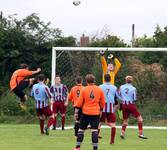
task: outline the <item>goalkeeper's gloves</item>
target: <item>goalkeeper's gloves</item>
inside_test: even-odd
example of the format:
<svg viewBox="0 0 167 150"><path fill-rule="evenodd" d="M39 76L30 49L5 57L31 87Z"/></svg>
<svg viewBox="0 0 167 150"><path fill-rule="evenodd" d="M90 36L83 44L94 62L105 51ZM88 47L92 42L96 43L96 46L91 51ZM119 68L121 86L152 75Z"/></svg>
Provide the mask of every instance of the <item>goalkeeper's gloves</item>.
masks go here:
<svg viewBox="0 0 167 150"><path fill-rule="evenodd" d="M100 52L101 57L102 56L104 56L104 51L102 49Z"/></svg>
<svg viewBox="0 0 167 150"><path fill-rule="evenodd" d="M114 60L114 58L115 58L113 54L110 54L110 56L109 54L107 58L110 59Z"/></svg>

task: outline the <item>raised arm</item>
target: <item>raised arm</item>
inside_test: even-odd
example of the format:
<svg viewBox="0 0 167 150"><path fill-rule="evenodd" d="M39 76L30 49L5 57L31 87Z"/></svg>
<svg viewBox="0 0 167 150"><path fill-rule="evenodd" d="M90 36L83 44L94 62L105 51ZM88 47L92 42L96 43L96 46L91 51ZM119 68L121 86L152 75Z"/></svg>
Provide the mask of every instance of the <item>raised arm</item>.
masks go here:
<svg viewBox="0 0 167 150"><path fill-rule="evenodd" d="M104 74L108 73L107 72L107 64L106 60L104 56L101 56L101 62L103 73Z"/></svg>
<svg viewBox="0 0 167 150"><path fill-rule="evenodd" d="M116 58L114 58L115 65L114 74L115 72L115 76L119 70L121 66L121 65L120 61Z"/></svg>

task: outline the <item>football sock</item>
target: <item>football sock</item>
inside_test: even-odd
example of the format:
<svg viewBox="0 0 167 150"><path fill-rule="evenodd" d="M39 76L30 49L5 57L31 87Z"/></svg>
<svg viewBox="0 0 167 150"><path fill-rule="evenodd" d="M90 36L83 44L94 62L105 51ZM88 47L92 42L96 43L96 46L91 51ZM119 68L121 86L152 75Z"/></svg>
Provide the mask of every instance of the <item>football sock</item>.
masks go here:
<svg viewBox="0 0 167 150"><path fill-rule="evenodd" d="M93 150L98 150L98 132L97 131L93 131L92 134L92 140Z"/></svg>
<svg viewBox="0 0 167 150"><path fill-rule="evenodd" d="M41 134L44 134L44 120L40 120L40 126Z"/></svg>
<svg viewBox="0 0 167 150"><path fill-rule="evenodd" d="M62 120L61 121L62 125L62 129L64 129L65 121L65 116L62 116Z"/></svg>
<svg viewBox="0 0 167 150"><path fill-rule="evenodd" d="M112 126L111 131L110 144L113 144L115 139L116 129L117 128L113 127Z"/></svg>
<svg viewBox="0 0 167 150"><path fill-rule="evenodd" d="M77 122L76 121L74 129L75 131L75 135L76 137L79 129L79 123Z"/></svg>
<svg viewBox="0 0 167 150"><path fill-rule="evenodd" d="M140 120L138 123L139 136L140 135L141 135L143 131L143 124Z"/></svg>
<svg viewBox="0 0 167 150"><path fill-rule="evenodd" d="M124 134L127 126L127 124L123 124L122 127L122 134Z"/></svg>
<svg viewBox="0 0 167 150"><path fill-rule="evenodd" d="M76 148L79 148L80 147L82 142L84 138L84 132L82 131L78 131L77 137Z"/></svg>

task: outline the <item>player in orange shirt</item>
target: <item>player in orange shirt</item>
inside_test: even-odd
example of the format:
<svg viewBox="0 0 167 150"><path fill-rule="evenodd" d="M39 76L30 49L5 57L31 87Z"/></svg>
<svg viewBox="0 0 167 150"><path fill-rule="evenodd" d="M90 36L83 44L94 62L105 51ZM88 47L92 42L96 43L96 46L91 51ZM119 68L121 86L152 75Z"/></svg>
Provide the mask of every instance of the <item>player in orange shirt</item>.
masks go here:
<svg viewBox="0 0 167 150"><path fill-rule="evenodd" d="M31 76L31 75L39 73L42 70L39 68L38 67L36 71L31 71L29 70L29 66L26 64L21 64L19 69L15 71L14 72L10 80L10 87L11 91L15 93L20 99L20 106L22 109L26 109L25 102L28 98L26 94L23 91L24 89L33 84L34 78L27 79L27 77Z"/></svg>
<svg viewBox="0 0 167 150"><path fill-rule="evenodd" d="M86 130L89 123L91 127L92 136L92 140L93 150L98 150L98 128L100 117L100 115L105 105L105 97L103 92L101 88L95 85L95 79L94 75L90 74L89 73L86 77L87 86L82 89L80 95L79 101L75 104L75 108L76 106L74 117L77 121L79 108L82 108L82 115L81 117L79 130L77 135L77 139L76 146L74 149L75 150L80 150L80 147L84 137L84 134L85 128Z"/></svg>
<svg viewBox="0 0 167 150"><path fill-rule="evenodd" d="M76 76L76 85L73 87L72 88L70 92L68 97L69 101L71 101L73 104L74 110L75 112L75 106L76 104L79 100L80 93L83 88L82 83L82 79L79 75L77 78ZM75 119L75 125L74 127L75 131L75 135L77 138L77 135L79 128L81 113L82 113L82 109L79 109L78 113L78 117L76 121Z"/></svg>

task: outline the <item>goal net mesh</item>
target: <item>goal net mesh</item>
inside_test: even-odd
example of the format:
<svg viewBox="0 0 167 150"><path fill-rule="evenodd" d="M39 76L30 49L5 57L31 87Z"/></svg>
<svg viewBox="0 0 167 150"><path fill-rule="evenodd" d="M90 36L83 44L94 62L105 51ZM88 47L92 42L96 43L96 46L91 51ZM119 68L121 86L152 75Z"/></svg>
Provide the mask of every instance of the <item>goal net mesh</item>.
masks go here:
<svg viewBox="0 0 167 150"><path fill-rule="evenodd" d="M139 56L140 52L113 52L109 51L105 53L105 58L111 53L118 58L122 65L116 76L115 81L115 85L118 87L125 83L124 79L126 75L131 75L135 77L134 84L137 89L138 93L138 97L137 104L142 114L144 119L150 120L154 119L162 119L162 120L167 118L167 109L166 98L167 94L166 93L167 87L165 87L165 83L167 83L167 77L166 73L161 70L160 69L158 64L145 65L140 61ZM95 75L96 79L96 84L99 85L102 83L102 70L99 51L70 51L60 50L56 52L56 73L60 74L62 83L66 85L70 92L71 87L75 85L75 78L79 75L85 78L86 74L91 73ZM68 123L68 121L72 122L73 109L71 105L68 107L66 117ZM156 107L161 107L155 109L158 110L158 113L152 113ZM83 84L86 85L84 79ZM161 72L158 75L157 72ZM157 88L160 89L162 90L157 90ZM167 52L164 52L165 55ZM149 52L152 53L154 52Z"/></svg>

